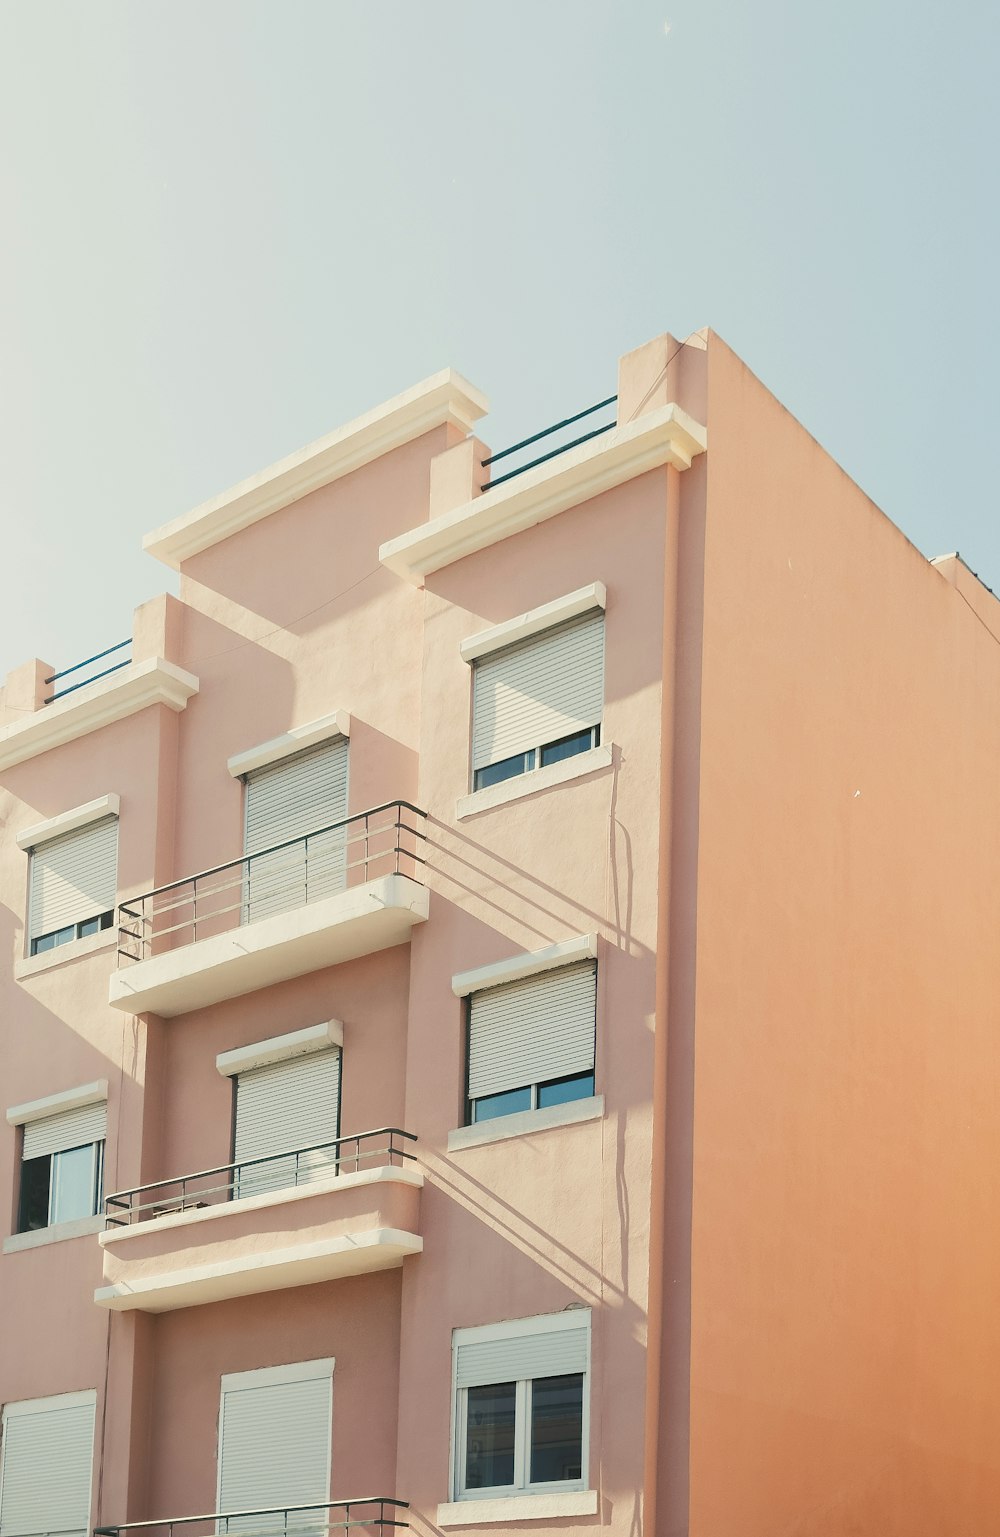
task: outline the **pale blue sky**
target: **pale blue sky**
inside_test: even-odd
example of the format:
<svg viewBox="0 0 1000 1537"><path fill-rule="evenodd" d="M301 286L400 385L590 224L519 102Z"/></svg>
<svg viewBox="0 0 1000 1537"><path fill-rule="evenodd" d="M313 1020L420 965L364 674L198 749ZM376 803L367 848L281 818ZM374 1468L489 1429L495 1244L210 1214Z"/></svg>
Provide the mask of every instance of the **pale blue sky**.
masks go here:
<svg viewBox="0 0 1000 1537"><path fill-rule="evenodd" d="M836 8L805 0L464 0L0 0L0 347L0 484L6 575L0 618L0 673L36 653L62 667L128 634L132 607L173 580L140 550L142 534L448 363L464 372L494 404L482 434L497 448L613 391L617 355L658 333L713 325L927 555L957 548L990 585L1000 586L992 433L998 413L998 85L1000 9L992 0L844 0Z"/></svg>

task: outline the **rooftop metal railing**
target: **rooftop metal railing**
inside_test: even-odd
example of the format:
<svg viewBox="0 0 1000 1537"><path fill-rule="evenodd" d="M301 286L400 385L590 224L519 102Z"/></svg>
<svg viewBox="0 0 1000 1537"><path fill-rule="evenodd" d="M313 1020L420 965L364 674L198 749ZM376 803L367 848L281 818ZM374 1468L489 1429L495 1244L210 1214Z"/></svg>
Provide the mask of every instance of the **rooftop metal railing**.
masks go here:
<svg viewBox="0 0 1000 1537"><path fill-rule="evenodd" d="M44 680L46 685L50 685L99 661L132 645L132 637L129 638L68 668L56 672ZM45 705L52 702L115 672L129 665L131 658L127 658L88 676L66 687L55 691L44 700Z"/></svg>
<svg viewBox="0 0 1000 1537"><path fill-rule="evenodd" d="M617 419L613 420L577 437L498 476L491 475L490 479L480 487L481 491L489 490L563 453L613 429L617 424ZM521 440L517 443L486 458L482 462L484 467L489 466L532 445L617 402L617 394Z"/></svg>
<svg viewBox="0 0 1000 1537"><path fill-rule="evenodd" d="M280 1153L231 1163L175 1178L160 1180L108 1195L104 1203L107 1228L121 1227L167 1215L239 1199L244 1196L308 1184L331 1174L338 1175L356 1172L366 1167L401 1166L416 1157L401 1143L417 1141L416 1135L395 1127L384 1127L337 1138L333 1141L288 1150Z"/></svg>
<svg viewBox="0 0 1000 1537"><path fill-rule="evenodd" d="M276 845L160 887L119 906L119 956L133 962L234 928L240 924L295 909L386 874L403 874L420 881L420 868L427 863L420 852L426 840L426 813L406 801L393 801Z"/></svg>
<svg viewBox="0 0 1000 1537"><path fill-rule="evenodd" d="M231 1512L96 1526L92 1537L120 1537L126 1533L148 1533L152 1537L174 1537L175 1529L185 1529L185 1537L195 1537L191 1529L204 1528L203 1537L209 1537L209 1533L245 1537L320 1537L329 1532L353 1531L381 1534L410 1526L406 1516L408 1501L382 1496Z"/></svg>

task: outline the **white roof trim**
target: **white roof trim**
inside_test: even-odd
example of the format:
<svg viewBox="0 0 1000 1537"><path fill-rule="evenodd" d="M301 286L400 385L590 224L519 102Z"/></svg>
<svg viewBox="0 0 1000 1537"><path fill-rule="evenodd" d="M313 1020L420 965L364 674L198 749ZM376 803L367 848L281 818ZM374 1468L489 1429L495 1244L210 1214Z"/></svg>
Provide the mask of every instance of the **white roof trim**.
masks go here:
<svg viewBox="0 0 1000 1537"><path fill-rule="evenodd" d="M452 979L452 989L456 996L463 997L480 990L541 973L584 959L597 959L597 934L584 934L560 942L540 950L524 954L454 975Z"/></svg>
<svg viewBox="0 0 1000 1537"><path fill-rule="evenodd" d="M222 1076L233 1076L257 1067L334 1047L343 1047L343 1026L339 1020L330 1020L312 1026L219 1054L216 1059L217 1069Z"/></svg>
<svg viewBox="0 0 1000 1537"><path fill-rule="evenodd" d="M7 1122L13 1126L24 1125L62 1112L96 1103L106 1102L108 1097L108 1080L101 1079L82 1086L8 1108L6 1112Z"/></svg>
<svg viewBox="0 0 1000 1537"><path fill-rule="evenodd" d="M17 847L29 852L34 846L109 816L120 816L120 797L116 794L108 794L42 822L33 824L16 834Z"/></svg>
<svg viewBox="0 0 1000 1537"><path fill-rule="evenodd" d="M466 433L489 410L486 398L454 370L445 369L185 514L146 535L142 548L176 570L184 560L239 532L315 490L342 477L439 426L450 423Z"/></svg>
<svg viewBox="0 0 1000 1537"><path fill-rule="evenodd" d="M606 610L607 602L606 588L602 582L594 582L567 595L549 602L465 639L461 642L460 650L463 660L470 663L483 656L535 635L594 609Z"/></svg>
<svg viewBox="0 0 1000 1537"><path fill-rule="evenodd" d="M232 777L240 777L259 768L293 755L309 747L337 736L349 738L352 720L348 712L337 710L326 716L292 729L280 736L234 755L227 760L227 766Z"/></svg>
<svg viewBox="0 0 1000 1537"><path fill-rule="evenodd" d="M673 402L562 454L467 503L381 545L379 555L382 564L419 586L427 575L565 511L656 467L671 465L684 471L707 446L707 430Z"/></svg>
<svg viewBox="0 0 1000 1537"><path fill-rule="evenodd" d="M199 691L199 680L181 668L157 656L128 666L64 699L43 707L26 718L0 730L0 771L6 769L131 715L151 705L164 704L176 711L182 710L190 697Z"/></svg>

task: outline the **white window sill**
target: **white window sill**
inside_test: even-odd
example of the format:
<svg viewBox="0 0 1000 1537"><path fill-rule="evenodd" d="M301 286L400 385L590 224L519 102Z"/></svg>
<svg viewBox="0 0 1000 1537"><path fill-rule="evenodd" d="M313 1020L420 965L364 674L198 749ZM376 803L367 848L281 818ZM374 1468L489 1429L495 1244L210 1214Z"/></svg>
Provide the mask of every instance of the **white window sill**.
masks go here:
<svg viewBox="0 0 1000 1537"><path fill-rule="evenodd" d="M558 1519L567 1517L597 1515L598 1497L596 1489L568 1492L518 1495L484 1499L469 1499L438 1505L435 1524L443 1528L482 1525L506 1526L511 1522Z"/></svg>
<svg viewBox="0 0 1000 1537"><path fill-rule="evenodd" d="M456 819L461 820L493 808L528 796L551 787L562 784L611 767L613 756L613 744L606 743L574 756L484 788L458 799L456 806Z"/></svg>
<svg viewBox="0 0 1000 1537"><path fill-rule="evenodd" d="M8 1254L41 1247L60 1242L99 1233L103 1230L105 1221L102 1214L27 1232L11 1235L2 1242L2 1253Z"/></svg>
<svg viewBox="0 0 1000 1537"><path fill-rule="evenodd" d="M116 946L118 941L118 930L116 924L108 929L55 947L50 950L16 960L14 968L14 979L19 981L94 952Z"/></svg>
<svg viewBox="0 0 1000 1537"><path fill-rule="evenodd" d="M604 1114L604 1102L602 1094L566 1103L519 1112L455 1129L449 1133L447 1147L450 1152L473 1146L487 1144L554 1128L602 1118Z"/></svg>

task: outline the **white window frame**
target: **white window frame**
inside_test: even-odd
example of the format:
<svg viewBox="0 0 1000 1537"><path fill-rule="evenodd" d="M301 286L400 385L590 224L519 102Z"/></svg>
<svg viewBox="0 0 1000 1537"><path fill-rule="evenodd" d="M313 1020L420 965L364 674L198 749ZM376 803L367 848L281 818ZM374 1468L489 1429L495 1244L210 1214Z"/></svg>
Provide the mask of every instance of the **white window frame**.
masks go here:
<svg viewBox="0 0 1000 1537"><path fill-rule="evenodd" d="M223 1446L222 1439L224 1398L227 1391L237 1391L319 1379L330 1379L330 1435L327 1440L325 1486L329 1496L332 1479L332 1395L335 1358L331 1357L221 1375L216 1431L217 1454L216 1511L222 1513L221 1506L223 1471Z"/></svg>
<svg viewBox="0 0 1000 1537"><path fill-rule="evenodd" d="M87 1502L87 1516L83 1533L89 1532L92 1515L94 1463L94 1437L96 1430L96 1413L97 1395L96 1388L40 1398L8 1402L4 1404L0 1413L0 1431L5 1430L8 1419L56 1410L91 1406L94 1410L94 1427L92 1431L90 1473ZM2 1498L5 1463L6 1434L0 1434L0 1500Z"/></svg>
<svg viewBox="0 0 1000 1537"><path fill-rule="evenodd" d="M589 1309L573 1308L559 1314L543 1315L453 1331L451 1396L452 1404L450 1487L455 1502L516 1498L531 1495L572 1493L589 1490L590 1401L592 1376L592 1315ZM464 1483L466 1464L468 1421L468 1387L459 1388L457 1384L458 1345L523 1337L533 1334L547 1335L563 1329L579 1329L585 1316L587 1336L587 1364L583 1374L581 1434L581 1475L579 1479L535 1484L529 1482L531 1426L529 1385L535 1378L517 1379L515 1392L514 1484L466 1489Z"/></svg>
<svg viewBox="0 0 1000 1537"><path fill-rule="evenodd" d="M93 1083L10 1108L5 1112L8 1123L22 1130L19 1140L17 1201L14 1216L17 1237L73 1226L103 1214L105 1188L106 1130L104 1137L53 1153L38 1155L49 1158L49 1177L48 1220L44 1228L34 1229L21 1228L23 1170L26 1161L23 1150L23 1127L58 1116L66 1111L102 1103L106 1106L108 1094L107 1080L98 1080ZM91 1175L94 1209L86 1215L57 1221L53 1221L53 1203L58 1189L58 1166L55 1161L69 1152L79 1151L88 1147L92 1153Z"/></svg>

